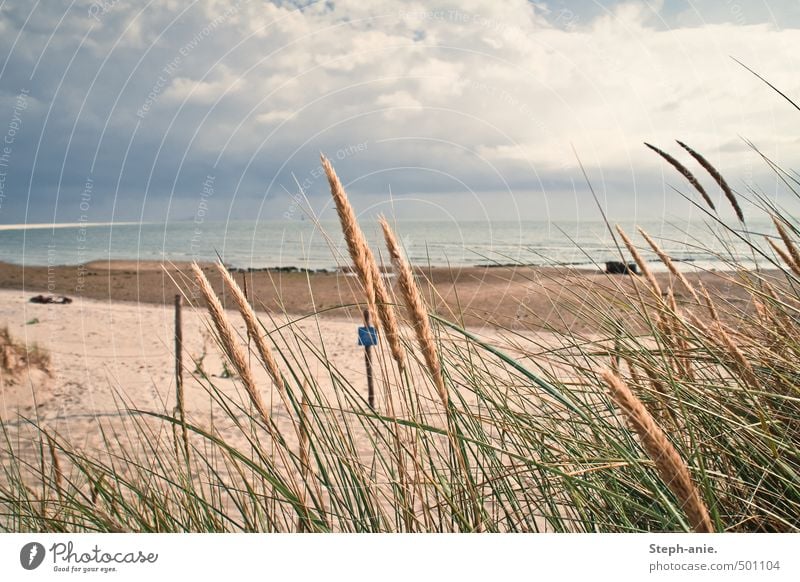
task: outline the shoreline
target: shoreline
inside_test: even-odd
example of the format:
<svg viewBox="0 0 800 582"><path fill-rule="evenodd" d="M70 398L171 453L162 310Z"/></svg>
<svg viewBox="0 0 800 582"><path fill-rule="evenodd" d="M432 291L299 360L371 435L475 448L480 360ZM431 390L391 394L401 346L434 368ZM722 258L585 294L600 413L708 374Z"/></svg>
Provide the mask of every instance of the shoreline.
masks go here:
<svg viewBox="0 0 800 582"><path fill-rule="evenodd" d="M105 227L130 226L151 223L129 222L85 222L63 223L48 223L16 224L0 224L0 231L36 230L55 229Z"/></svg>
<svg viewBox="0 0 800 582"><path fill-rule="evenodd" d="M424 297L434 313L472 327L498 327L569 331L588 334L599 325L592 311L596 309L597 291L602 294L612 317L625 318L625 312L616 313L614 296L631 292L639 276L606 274L598 269L581 269L572 267L473 266L469 267L419 267L415 269ZM32 295L44 293L112 302L164 305L172 303L176 294L182 294L189 303L198 303L200 298L188 263L163 263L159 261L94 261L80 265L41 267L0 262L0 289L15 290ZM273 269L232 270L234 277L247 294L256 311L300 315L322 312L328 317L360 317L364 298L358 278L349 269L316 271ZM732 304L742 299L731 281L735 274L727 272L685 272L688 280L701 282L713 294L726 297ZM668 271L654 274L664 290L672 284L679 303L686 295ZM200 263L214 288L225 300L222 281L212 263ZM394 277L387 273L387 282L393 286Z"/></svg>
<svg viewBox="0 0 800 582"><path fill-rule="evenodd" d="M594 263L586 262L540 263L490 263L434 264L414 267L420 270L505 269L548 269L577 271L588 273L604 273L604 266L609 262L619 262L619 256ZM22 269L57 268L106 268L110 270L117 270L124 268L119 265L135 265L142 270L159 269L164 265L189 266L193 261L188 260L127 259L115 258L113 259L92 259L77 263L39 264L24 264L0 259L0 266L16 267ZM277 265L258 267L245 267L230 263L225 263L231 273L259 273L270 272L322 274L327 273L348 273L353 271L353 266L321 267L309 267L294 265L281 266ZM702 261L692 258L671 258L672 262L692 268ZM649 266L657 273L667 268L657 261L651 261ZM196 261L200 265L215 265L216 260L201 259ZM386 265L379 265L378 270L389 274L393 269ZM732 272L725 269L708 268L704 270L719 273Z"/></svg>

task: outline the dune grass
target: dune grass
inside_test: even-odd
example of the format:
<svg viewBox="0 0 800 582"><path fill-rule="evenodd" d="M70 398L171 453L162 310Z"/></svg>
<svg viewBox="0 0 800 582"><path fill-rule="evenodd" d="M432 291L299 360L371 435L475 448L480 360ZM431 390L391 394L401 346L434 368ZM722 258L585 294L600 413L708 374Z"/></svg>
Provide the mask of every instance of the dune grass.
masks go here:
<svg viewBox="0 0 800 582"><path fill-rule="evenodd" d="M800 277L797 221L763 197L752 198L776 223L774 236L749 232L744 221L729 227L710 207L707 223L724 247L732 240L745 240L759 268L744 269L734 256L719 256L730 267L722 276L747 299L733 303L724 295L716 297L681 273L646 232L639 244L619 229L620 254L631 253L648 276L609 276L604 284L570 289L574 309L592 321L596 332L588 337L561 330L545 343L537 331L520 328L501 330L504 341L491 344L454 322L429 311L387 221L382 223L399 281L396 299L382 281L374 251L369 251L333 167L325 165L368 308L377 313L389 342L379 347L376 384L380 393L376 410L370 409L361 389L327 359L324 337L310 337L295 324L258 319L232 278L225 279L247 324L247 339L237 336L199 267L194 269L218 346L236 371L245 397L224 393L198 366L195 372L221 415L207 422L165 410L140 410L120 395L118 422L100 423L104 450L84 450L32 420L0 423L4 453L0 475L0 529L7 531L68 531L489 532L796 531L800 528ZM651 276L636 246L654 250L672 273L665 289ZM291 423L282 429L269 405L274 391ZM729 199L735 193L703 157L701 163ZM330 391L309 371L312 362L322 365ZM263 365L271 382L258 386L251 371ZM681 172L696 189L700 182L687 170ZM796 195L798 183L788 173L786 183Z"/></svg>

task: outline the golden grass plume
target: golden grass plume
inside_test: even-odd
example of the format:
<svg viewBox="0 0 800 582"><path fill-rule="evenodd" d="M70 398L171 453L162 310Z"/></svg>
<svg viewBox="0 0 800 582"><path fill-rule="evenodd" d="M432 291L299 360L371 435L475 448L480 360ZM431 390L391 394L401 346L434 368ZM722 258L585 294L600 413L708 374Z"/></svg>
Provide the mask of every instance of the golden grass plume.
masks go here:
<svg viewBox="0 0 800 582"><path fill-rule="evenodd" d="M800 276L800 253L782 222L775 215L770 215L773 222L788 252L788 253L783 252L771 239L767 239L771 246L788 265L795 275Z"/></svg>
<svg viewBox="0 0 800 582"><path fill-rule="evenodd" d="M230 291L236 305L244 320L248 334L253 341L260 356L271 378L280 391L283 387L281 373L276 360L262 333L255 312L239 286L233 278L227 268L221 263L217 263L216 266L221 275L223 280Z"/></svg>
<svg viewBox="0 0 800 582"><path fill-rule="evenodd" d="M616 229L626 247L631 254L643 275L645 276L655 294L660 297L662 294L661 289L651 270L649 268L646 262L633 244L631 240L620 226L616 224Z"/></svg>
<svg viewBox="0 0 800 582"><path fill-rule="evenodd" d="M744 215L735 195L723 177L710 162L707 161L703 156L681 141L676 140L678 144L682 147L713 177L720 187L733 208L740 222L744 222Z"/></svg>
<svg viewBox="0 0 800 582"><path fill-rule="evenodd" d="M715 531L707 507L693 481L687 466L644 405L618 376L608 371L602 371L601 375L608 386L612 397L617 405L624 413L629 423L638 436L645 450L653 461L660 476L677 498L693 530L700 533L709 533Z"/></svg>
<svg viewBox="0 0 800 582"><path fill-rule="evenodd" d="M675 158L658 148L646 142L643 144L655 152L680 172L701 195L704 200L711 209L715 211L715 205L706 191L692 173L682 164Z"/></svg>
<svg viewBox="0 0 800 582"><path fill-rule="evenodd" d="M379 319L390 348L391 354L400 367L404 366L405 354L402 348L397 321L392 305L392 301L381 276L377 263L358 224L355 214L343 186L329 160L322 154L321 161L328 180L347 246L357 274L365 290L368 305L374 320ZM378 318L374 317L377 310Z"/></svg>
<svg viewBox="0 0 800 582"><path fill-rule="evenodd" d="M771 238L766 238L768 243L779 257L784 261L789 268L796 276L800 276L800 265L794 262L791 256L784 250L775 242Z"/></svg>
<svg viewBox="0 0 800 582"><path fill-rule="evenodd" d="M676 277L682 284L692 295L699 304L699 298L694 288L685 277L677 268L672 260L648 234L645 230L640 227L638 229L640 234L647 242L662 262L668 269L672 275Z"/></svg>
<svg viewBox="0 0 800 582"><path fill-rule="evenodd" d="M197 263L193 262L191 266L200 290L207 304L207 308L217 332L223 348L242 381L244 386L253 405L267 427L271 426L270 419L267 409L258 389L250 368L246 361L245 353L236 341L233 327L228 319L218 298L202 270Z"/></svg>
<svg viewBox="0 0 800 582"><path fill-rule="evenodd" d="M434 341L428 313L416 284L411 267L403 257L397 240L390 226L384 217L380 217L379 221L383 231L390 257L396 271L399 289L407 308L409 317L415 332L417 340L442 402L446 407L448 400L448 394L443 381L440 362Z"/></svg>

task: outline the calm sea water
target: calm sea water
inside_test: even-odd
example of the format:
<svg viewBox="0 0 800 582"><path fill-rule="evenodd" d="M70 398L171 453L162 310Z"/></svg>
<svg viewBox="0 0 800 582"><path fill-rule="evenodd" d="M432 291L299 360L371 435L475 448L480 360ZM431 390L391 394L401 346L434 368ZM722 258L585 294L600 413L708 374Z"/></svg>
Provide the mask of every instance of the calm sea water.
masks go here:
<svg viewBox="0 0 800 582"><path fill-rule="evenodd" d="M173 223L0 230L0 260L25 265L74 265L96 260L214 260L218 253L228 265L245 268L276 267L335 268L349 264L342 236L336 222L295 221L207 223L177 222ZM516 221L512 222L466 222L400 221L395 226L409 257L415 264L462 265L520 263L526 264L592 266L620 257L605 224L599 221L561 222ZM657 240L672 258L683 262L687 268L723 268L727 257L734 256L746 263L752 263L752 254L744 243L729 235L720 240L702 223L668 223L659 221L640 223ZM365 222L361 225L378 253L384 248L377 223ZM766 224L749 224L748 229L755 232L772 231ZM626 223L623 227L631 235L635 235L635 225ZM643 252L648 259L657 260L653 253ZM643 239L633 236L645 248Z"/></svg>

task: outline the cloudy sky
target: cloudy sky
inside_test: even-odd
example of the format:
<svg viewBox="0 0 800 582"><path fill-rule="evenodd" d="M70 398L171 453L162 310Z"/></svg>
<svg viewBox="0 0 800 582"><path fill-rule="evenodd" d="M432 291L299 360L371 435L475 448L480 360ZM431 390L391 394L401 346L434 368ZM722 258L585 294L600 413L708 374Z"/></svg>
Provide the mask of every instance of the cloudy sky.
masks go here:
<svg viewBox="0 0 800 582"><path fill-rule="evenodd" d="M615 218L672 216L693 212L670 187L690 193L685 182L641 143L653 142L695 168L673 140L681 139L705 154L742 193L749 187L782 197L774 176L744 140L750 140L775 161L794 168L800 149L800 113L732 59L741 60L791 96L800 96L800 4L796 0L530 1L463 0L437 3L355 0L310 2L134 0L62 1L4 0L0 10L0 223L126 220L191 220L205 203L211 218L278 219L297 216L298 184L316 210L328 204L326 184L318 169L319 152L329 155L361 211L382 210L391 196L397 216L433 218L581 218L596 214L576 160L579 156L607 211Z"/></svg>

